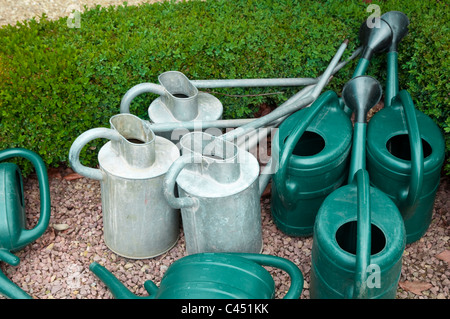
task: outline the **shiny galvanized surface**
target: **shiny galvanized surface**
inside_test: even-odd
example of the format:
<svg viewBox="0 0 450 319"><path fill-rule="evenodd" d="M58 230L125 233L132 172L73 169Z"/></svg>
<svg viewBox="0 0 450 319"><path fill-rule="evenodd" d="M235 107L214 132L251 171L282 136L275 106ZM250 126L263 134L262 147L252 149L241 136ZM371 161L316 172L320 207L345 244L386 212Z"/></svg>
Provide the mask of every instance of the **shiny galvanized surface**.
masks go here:
<svg viewBox="0 0 450 319"><path fill-rule="evenodd" d="M210 94L199 91L183 73L176 71L168 71L161 74L159 78L160 85L149 83L145 83L139 84L127 91L121 102L121 113L129 113L129 107L133 99L137 96L144 93L153 93L161 95L153 101L148 108L148 113L150 122L155 123L181 122L188 121L198 122L218 120L222 117L223 109L222 103L217 98ZM176 143L187 131L182 129L165 132L157 132L157 134L166 138Z"/></svg>
<svg viewBox="0 0 450 319"><path fill-rule="evenodd" d="M151 127L156 134L178 142L182 135L191 131L206 130L212 128L234 128L251 122L256 119L233 119L223 120L215 115L218 111L211 113L211 107L219 109L220 102L214 96L200 92L194 98L195 90L192 85L197 88L244 87L289 86L309 85L303 90L284 104L298 103L300 98L306 98L317 87L321 88L330 80L330 76L336 73L348 63L360 54L363 48L359 47L345 61L338 61L343 52L338 52L339 58L331 63L332 67L323 74L313 79L309 78L267 79L234 79L204 80L188 80L182 73L174 71L163 73L160 77L169 89L174 94L169 94L168 90L161 84L143 83L137 85L128 90L122 99L120 109L120 113L130 113L130 104L135 97L144 93L153 93L161 96L153 102L155 110L149 107L149 114L152 120ZM170 108L162 102L167 99L172 100L169 104L184 103L188 110L186 115L180 114L189 119L184 121L177 119L170 113ZM297 108L290 111L285 116L312 102L308 99ZM173 95L181 94L185 96L186 101ZM201 119L198 113L204 113L206 117ZM283 117L283 116L273 118L272 122ZM316 91L314 91L315 97L317 97ZM174 80L169 78L179 78ZM206 107L210 110L205 111Z"/></svg>
<svg viewBox="0 0 450 319"><path fill-rule="evenodd" d="M130 114L120 114L111 118L111 129L92 129L82 134L72 145L70 156L72 167L80 174L90 178L99 179L101 183L103 219L104 227L104 237L106 245L117 254L130 258L150 258L161 254L169 249L176 243L179 233L179 212L168 205L164 198L162 191L162 185L165 174L170 166L179 156L179 150L173 143L163 138L154 135L146 122ZM79 152L88 141L102 137L112 139L101 148L98 156L100 169L85 168L79 164Z"/></svg>
<svg viewBox="0 0 450 319"><path fill-rule="evenodd" d="M183 227L186 239L186 249L188 254L203 252L237 252L260 253L262 246L261 214L258 176L259 172L259 165L255 157L248 152L239 148L235 145L220 138L201 132L193 132L185 135L180 142L182 149L182 157L176 161L169 171L165 185L165 195L172 207L181 208ZM178 186L179 198L174 198L173 191L175 180Z"/></svg>

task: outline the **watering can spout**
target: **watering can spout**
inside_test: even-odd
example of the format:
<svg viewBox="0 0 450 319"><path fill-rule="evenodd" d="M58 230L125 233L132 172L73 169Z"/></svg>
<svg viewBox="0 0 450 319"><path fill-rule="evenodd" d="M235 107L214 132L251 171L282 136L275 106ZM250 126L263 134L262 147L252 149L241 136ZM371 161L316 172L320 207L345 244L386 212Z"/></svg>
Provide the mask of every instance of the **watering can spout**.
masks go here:
<svg viewBox="0 0 450 319"><path fill-rule="evenodd" d="M388 47L391 42L392 36L392 31L388 23L378 18L379 24L371 25L368 20L363 22L360 28L359 33L359 39L361 44L363 48L358 64L354 72L352 78L364 75L368 67L373 54L384 51Z"/></svg>
<svg viewBox="0 0 450 319"><path fill-rule="evenodd" d="M377 80L369 76L359 76L347 82L342 91L342 97L345 103L355 114L355 120L359 123L366 123L368 119L366 119L368 111L378 103L381 97L382 91L381 86Z"/></svg>
<svg viewBox="0 0 450 319"><path fill-rule="evenodd" d="M0 271L0 294L8 298L13 299L32 299L30 295L29 295L19 287L11 281ZM7 250L5 249L0 249L0 261L3 261L13 266L17 266L19 263L19 258Z"/></svg>
<svg viewBox="0 0 450 319"><path fill-rule="evenodd" d="M157 288L155 284L150 280L145 282L144 286L148 292L150 296L139 296L133 293L123 284L110 272L106 268L95 262L90 264L89 268L110 290L113 296L117 299L151 299L155 298L152 295L156 292Z"/></svg>
<svg viewBox="0 0 450 319"><path fill-rule="evenodd" d="M388 23L392 31L392 38L391 43L388 50L391 52L393 51L397 51L398 45L401 40L406 36L408 32L409 20L407 16L403 13L399 11L389 11L381 16L382 20Z"/></svg>
<svg viewBox="0 0 450 319"><path fill-rule="evenodd" d="M398 77L398 45L401 40L407 35L408 31L409 20L405 14L401 12L397 11L391 11L382 15L381 19L387 23L388 23L392 31L392 40L390 46L388 50L387 59L387 77L386 82L385 105L387 107L391 105L393 98L397 95L399 90Z"/></svg>
<svg viewBox="0 0 450 319"><path fill-rule="evenodd" d="M370 60L373 54L386 50L391 43L392 37L392 31L390 25L385 21L379 18L379 26L375 25L369 25L369 21L365 21L361 26L359 32L359 38L364 47L364 50L361 57L365 59Z"/></svg>
<svg viewBox="0 0 450 319"><path fill-rule="evenodd" d="M354 78L347 82L342 91L342 98L347 107L351 109L355 114L355 118L356 122L354 126L353 148L349 174L349 182L352 182L354 176L359 169L365 169L366 156L365 155L366 136L367 116L368 111L378 103L381 98L382 90L380 83L372 77L368 76L360 76Z"/></svg>
<svg viewBox="0 0 450 319"><path fill-rule="evenodd" d="M0 273L0 295L2 295L10 299L31 299L33 298L29 295L14 283L7 278L1 271Z"/></svg>

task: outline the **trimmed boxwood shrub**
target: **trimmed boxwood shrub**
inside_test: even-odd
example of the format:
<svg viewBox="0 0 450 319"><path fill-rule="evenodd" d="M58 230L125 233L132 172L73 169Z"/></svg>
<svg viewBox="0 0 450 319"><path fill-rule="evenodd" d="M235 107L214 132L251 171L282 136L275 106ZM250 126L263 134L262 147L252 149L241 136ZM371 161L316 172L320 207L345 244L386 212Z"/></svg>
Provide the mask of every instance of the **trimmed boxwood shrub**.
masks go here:
<svg viewBox="0 0 450 319"><path fill-rule="evenodd" d="M69 149L75 138L83 132L93 127L109 127L109 118L119 112L120 100L127 90L138 83L149 82L157 83L158 74L171 70L178 70L191 79L271 78L278 77L316 77L324 70L344 39L348 38L350 43L344 57L348 57L359 44L357 36L360 24L372 14L365 1L268 1L194 1L184 2L168 2L136 6L96 7L81 14L81 28L69 28L65 17L51 22L44 15L38 19L0 28L0 148L21 147L33 150L40 154L48 166L67 165ZM418 108L432 117L445 132L448 154L450 127L450 111L448 106L449 42L449 6L442 1L393 0L371 2L379 5L382 13L396 9L407 14L411 22L409 35L401 42L399 49L399 66L400 88L409 90ZM297 92L299 88L235 88L214 90L224 106L224 118L251 117L262 103L278 105ZM355 60L339 72L327 88L339 92L351 76L357 61ZM147 107L156 96L148 93L135 99L131 106L131 112L147 120ZM368 72L383 83L385 79L385 55L381 54L373 58ZM104 141L92 141L81 156L85 165L97 165L97 151ZM22 162L25 173L31 171L30 164ZM447 172L450 172L450 165L447 161Z"/></svg>

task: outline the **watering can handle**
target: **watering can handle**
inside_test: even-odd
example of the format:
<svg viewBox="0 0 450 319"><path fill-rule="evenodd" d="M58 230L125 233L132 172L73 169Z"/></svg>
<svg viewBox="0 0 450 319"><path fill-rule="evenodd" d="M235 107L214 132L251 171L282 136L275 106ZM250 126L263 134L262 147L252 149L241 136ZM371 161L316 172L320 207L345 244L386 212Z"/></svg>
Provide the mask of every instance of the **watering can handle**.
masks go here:
<svg viewBox="0 0 450 319"><path fill-rule="evenodd" d="M194 163L199 163L203 160L200 154L193 153L183 155L173 162L166 174L163 185L163 191L167 201L171 207L176 209L192 207L198 204L198 199L191 197L175 197L174 192L176 180L178 176L184 167L189 164Z"/></svg>
<svg viewBox="0 0 450 319"><path fill-rule="evenodd" d="M293 193L287 190L287 183L288 177L287 175L289 163L293 151L296 145L310 124L316 116L326 104L329 100L333 98L338 98L334 91L327 91L321 95L313 103L309 108L305 117L293 131L288 137L285 142L284 150L280 157L279 166L278 165L280 180L283 182L279 184L280 193L285 194L290 194Z"/></svg>
<svg viewBox="0 0 450 319"><path fill-rule="evenodd" d="M239 256L250 260L262 266L276 267L286 272L290 276L291 282L290 288L283 298L284 299L299 299L303 288L304 279L301 270L291 261L277 256L261 254L249 253L226 253L229 254Z"/></svg>
<svg viewBox="0 0 450 319"><path fill-rule="evenodd" d="M370 199L370 182L368 172L364 169L360 169L355 173L355 177L357 189L357 238L356 257L355 272L354 285L351 297L360 299L365 298L367 289L367 271L370 264L371 252L371 222Z"/></svg>
<svg viewBox="0 0 450 319"><path fill-rule="evenodd" d="M163 86L157 84L151 83L142 83L134 86L126 92L121 101L120 108L120 113L130 113L130 105L133 99L139 95L146 93L152 93L160 95L165 95L166 91Z"/></svg>
<svg viewBox="0 0 450 319"><path fill-rule="evenodd" d="M104 128L95 128L87 131L81 134L73 143L70 149L69 154L69 161L73 169L78 173L86 177L101 181L103 178L103 174L101 170L87 167L81 164L79 157L81 151L86 144L95 139L100 138L104 138L112 140L119 141L121 138L120 134L116 131L112 129Z"/></svg>
<svg viewBox="0 0 450 319"><path fill-rule="evenodd" d="M406 90L402 90L395 99L398 99L404 109L410 145L411 157L411 176L409 188L400 195L400 206L413 207L417 204L422 191L424 166L423 151L420 133L416 115L416 111L410 94Z"/></svg>
<svg viewBox="0 0 450 319"><path fill-rule="evenodd" d="M50 218L51 209L50 194L47 171L45 164L39 155L32 151L22 148L13 148L1 151L0 152L0 161L8 158L17 157L21 157L26 159L31 162L35 169L39 184L40 200L40 215L38 223L31 229L24 229L18 239L17 246L24 246L40 237L46 230L48 226Z"/></svg>

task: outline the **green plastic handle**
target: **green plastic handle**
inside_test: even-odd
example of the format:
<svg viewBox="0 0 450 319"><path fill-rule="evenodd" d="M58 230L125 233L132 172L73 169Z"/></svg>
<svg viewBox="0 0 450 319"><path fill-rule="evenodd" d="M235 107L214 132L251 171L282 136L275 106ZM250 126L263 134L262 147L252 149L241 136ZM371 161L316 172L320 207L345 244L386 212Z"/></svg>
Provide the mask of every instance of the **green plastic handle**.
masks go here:
<svg viewBox="0 0 450 319"><path fill-rule="evenodd" d="M233 255L247 259L261 265L269 266L278 268L287 272L291 279L291 284L288 291L282 299L298 299L302 291L304 280L303 275L299 268L292 262L286 259L276 256L260 254L244 253L225 253L223 254ZM98 263L94 262L90 264L89 268L110 290L113 295L116 299L153 299L158 289L158 288L150 279L143 284L149 295L147 296L139 296L133 293L109 271Z"/></svg>
<svg viewBox="0 0 450 319"><path fill-rule="evenodd" d="M404 213L403 217L407 219L412 212L413 214L414 208L417 204L421 194L423 185L424 164L423 151L419 127L418 124L414 104L410 95L406 90L401 90L395 99L392 104L400 103L404 108L410 145L411 159L411 166L410 181L408 189L404 190L399 196L400 202L399 206L407 209L401 209Z"/></svg>
<svg viewBox="0 0 450 319"><path fill-rule="evenodd" d="M367 269L370 264L371 256L371 221L370 198L370 182L368 173L365 169L361 169L356 172L355 177L357 188L357 239L356 256L355 275L353 291L353 298L358 299L364 299L367 293L367 287L366 283L367 279Z"/></svg>
<svg viewBox="0 0 450 319"><path fill-rule="evenodd" d="M301 137L309 126L312 121L327 103L327 102L333 98L337 98L336 92L331 91L327 91L319 96L319 98L308 108L305 116L299 124L291 133L286 140L284 147L283 152L280 157L279 165L277 174L279 174L281 182L277 184L277 188L279 189L281 194L284 194L288 198L295 193L295 189L289 190L287 184L288 178L288 174L289 162L291 158L294 149Z"/></svg>
<svg viewBox="0 0 450 319"><path fill-rule="evenodd" d="M39 184L40 198L40 216L38 222L34 228L30 229L23 229L16 244L18 248L25 246L40 237L46 230L49 224L51 208L49 184L46 166L40 156L34 152L23 148L13 148L0 151L0 161L15 157L21 157L30 161L33 165L36 171Z"/></svg>
<svg viewBox="0 0 450 319"><path fill-rule="evenodd" d="M366 169L366 133L367 123L356 122L354 125L353 139L352 144L352 154L350 162L348 182L350 184L353 180L357 172L362 169Z"/></svg>
<svg viewBox="0 0 450 319"><path fill-rule="evenodd" d="M303 275L301 271L292 261L276 256L263 254L247 253L228 253L226 254L234 255L248 259L262 266L268 266L278 268L286 272L290 276L291 282L290 287L288 291L282 299L299 299L303 288L304 280Z"/></svg>

